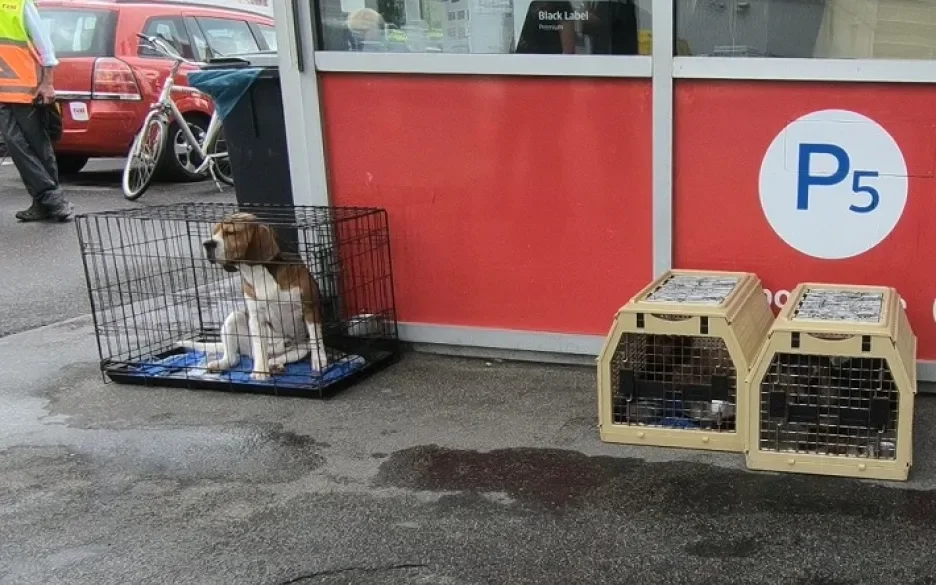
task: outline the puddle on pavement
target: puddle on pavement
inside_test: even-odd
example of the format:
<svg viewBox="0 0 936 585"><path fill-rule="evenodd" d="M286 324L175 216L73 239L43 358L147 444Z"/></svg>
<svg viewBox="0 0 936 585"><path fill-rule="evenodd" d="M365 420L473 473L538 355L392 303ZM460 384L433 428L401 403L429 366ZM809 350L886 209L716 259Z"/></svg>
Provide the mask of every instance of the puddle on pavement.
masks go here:
<svg viewBox="0 0 936 585"><path fill-rule="evenodd" d="M581 453L560 450L510 449L486 452L451 450L433 446L423 446L395 452L382 463L376 480L377 484L426 491L467 491L504 493L516 500L539 503L548 507L562 507L581 499L612 481L622 468L632 468L637 464L628 460L590 458Z"/></svg>
<svg viewBox="0 0 936 585"><path fill-rule="evenodd" d="M683 461L647 462L639 459L589 456L573 451L545 449L508 449L485 452L447 449L432 445L398 451L382 462L375 481L378 485L425 491L499 492L522 504L559 511L577 507L610 508L612 513L625 516L655 509L661 514L716 518L726 514L848 517L932 527L936 521L936 492L910 490L847 479L757 473ZM745 547L727 542L724 550L710 550L711 556L745 556ZM699 549L701 557L709 554Z"/></svg>
<svg viewBox="0 0 936 585"><path fill-rule="evenodd" d="M262 425L238 423L211 425L174 425L172 409L155 412L149 427L140 427L126 418L113 420L101 428L80 426L73 415L62 411L60 402L66 399L90 412L106 403L107 398L99 393L89 401L82 401L82 389L74 387L73 380L88 380L99 374L94 363L81 362L61 366L57 372L45 380L45 389L36 396L7 393L0 396L0 451L23 445L42 447L62 446L72 452L91 457L98 464L127 476L168 477L178 480L212 480L250 482L284 482L293 481L323 466L326 460L321 452L329 446L310 437L286 431L279 425ZM138 414L131 409L124 417ZM50 407L60 407L50 412Z"/></svg>
<svg viewBox="0 0 936 585"><path fill-rule="evenodd" d="M248 427L226 427L222 428L163 428L151 430L137 430L88 432L87 438L77 443L76 448L119 466L123 472L148 476L162 476L177 479L212 479L247 482L277 482L292 481L322 466L326 461L320 452L321 446L310 438L274 430L260 430Z"/></svg>
<svg viewBox="0 0 936 585"><path fill-rule="evenodd" d="M193 428L189 427L115 430L77 429L61 425L46 427L41 436L33 435L30 442L37 447L65 446L70 450L90 457L105 468L118 469L121 474L149 477L166 477L178 480L216 480L265 483L293 481L321 467L326 461L321 451L328 446L311 438L284 431L237 426Z"/></svg>

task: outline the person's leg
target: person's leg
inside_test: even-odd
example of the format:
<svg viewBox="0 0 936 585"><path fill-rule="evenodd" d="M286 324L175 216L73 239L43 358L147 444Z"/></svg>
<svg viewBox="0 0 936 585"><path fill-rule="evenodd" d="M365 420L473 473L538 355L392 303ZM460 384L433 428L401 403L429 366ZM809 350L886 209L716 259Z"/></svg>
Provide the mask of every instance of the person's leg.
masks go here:
<svg viewBox="0 0 936 585"><path fill-rule="evenodd" d="M27 210L17 213L16 217L22 221L34 221L50 219L63 221L69 219L72 213L72 206L66 199L58 183L57 167L51 141L46 133L41 113L31 105L23 104L5 104L0 107L0 125L9 154L15 165L27 190L33 199L33 205Z"/></svg>
<svg viewBox="0 0 936 585"><path fill-rule="evenodd" d="M24 175L23 169L28 167L31 163L30 149L27 141L17 123L13 105L7 104L0 104L0 132L3 136L8 155L15 165L22 179ZM17 218L23 220L47 219L43 206L36 199L37 194L32 183L23 180L28 192L33 199L32 204L27 210L17 212Z"/></svg>

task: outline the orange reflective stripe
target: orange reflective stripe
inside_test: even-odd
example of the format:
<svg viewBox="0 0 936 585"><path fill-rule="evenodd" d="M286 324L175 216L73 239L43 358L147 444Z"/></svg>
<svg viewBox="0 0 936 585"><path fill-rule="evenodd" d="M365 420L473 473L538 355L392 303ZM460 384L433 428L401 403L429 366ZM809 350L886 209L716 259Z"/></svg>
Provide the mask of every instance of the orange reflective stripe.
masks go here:
<svg viewBox="0 0 936 585"><path fill-rule="evenodd" d="M39 71L37 62L32 56L28 47L13 46L9 44L0 44L0 103L28 104L33 102L35 98L39 81Z"/></svg>
<svg viewBox="0 0 936 585"><path fill-rule="evenodd" d="M36 92L35 88L16 87L7 87L5 88L0 88L0 104L29 104L34 103L36 96Z"/></svg>
<svg viewBox="0 0 936 585"><path fill-rule="evenodd" d="M39 70L37 61L33 56L29 47L14 46L9 44L0 44L0 86L37 86L39 81Z"/></svg>

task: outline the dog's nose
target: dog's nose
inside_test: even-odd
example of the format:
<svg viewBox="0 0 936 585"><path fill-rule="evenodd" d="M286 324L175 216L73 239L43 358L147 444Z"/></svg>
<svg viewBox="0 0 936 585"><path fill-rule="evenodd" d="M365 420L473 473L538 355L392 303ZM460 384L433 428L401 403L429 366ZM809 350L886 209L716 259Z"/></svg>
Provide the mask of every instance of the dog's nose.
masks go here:
<svg viewBox="0 0 936 585"><path fill-rule="evenodd" d="M203 245L206 251L212 251L216 250L218 243L214 240L207 240L203 242Z"/></svg>

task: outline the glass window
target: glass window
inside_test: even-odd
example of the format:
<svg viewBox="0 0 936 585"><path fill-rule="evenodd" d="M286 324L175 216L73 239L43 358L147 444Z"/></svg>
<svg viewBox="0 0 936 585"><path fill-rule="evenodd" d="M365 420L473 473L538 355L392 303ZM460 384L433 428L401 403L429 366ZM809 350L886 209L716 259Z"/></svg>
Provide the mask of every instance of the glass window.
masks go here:
<svg viewBox="0 0 936 585"><path fill-rule="evenodd" d="M57 57L99 57L113 55L113 49L109 41L113 27L112 13L104 10L76 10L60 8L42 8L40 14L41 20L52 42Z"/></svg>
<svg viewBox="0 0 936 585"><path fill-rule="evenodd" d="M197 17L196 19L204 35L205 39L213 57L223 57L259 51L259 47L247 22L241 20Z"/></svg>
<svg viewBox="0 0 936 585"><path fill-rule="evenodd" d="M191 59L193 55L190 43L182 21L175 17L164 16L151 18L146 23L142 32L147 36L157 36L169 41L182 56ZM158 53L141 39L138 46L138 54L144 57L165 58L162 54Z"/></svg>
<svg viewBox="0 0 936 585"><path fill-rule="evenodd" d="M275 51L277 48L277 42L275 28L271 26L260 24L258 27L269 50Z"/></svg>
<svg viewBox="0 0 936 585"><path fill-rule="evenodd" d="M845 0L676 0L677 55L714 56L751 56L793 58L827 58L936 59L936 0L881 0L867 1Z"/></svg>
<svg viewBox="0 0 936 585"><path fill-rule="evenodd" d="M322 31L320 49L340 51L468 53L605 54L627 55L650 54L651 0L323 0L317 3Z"/></svg>

